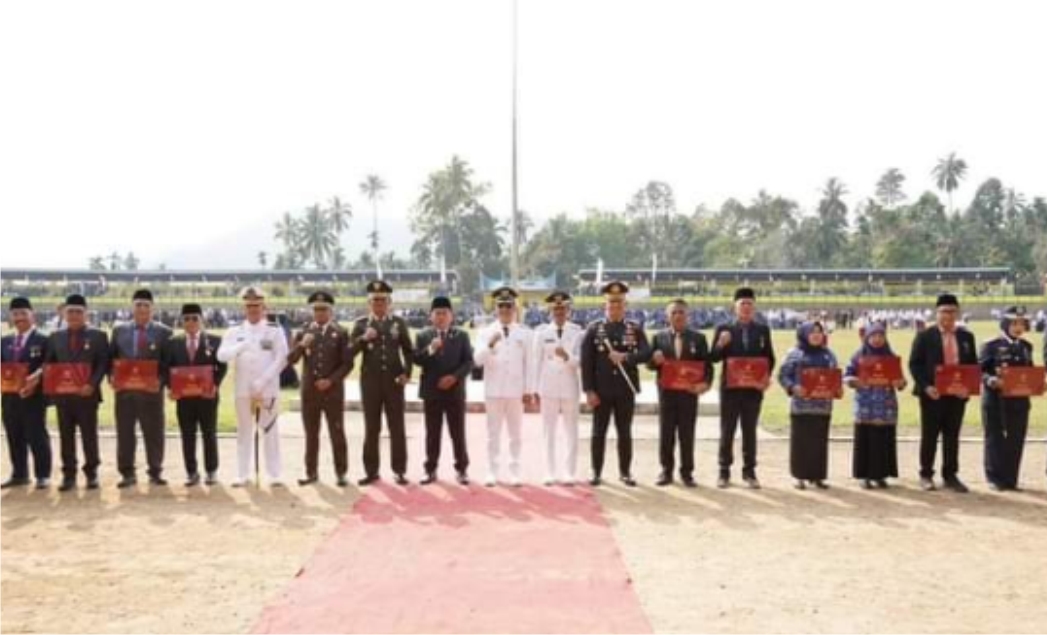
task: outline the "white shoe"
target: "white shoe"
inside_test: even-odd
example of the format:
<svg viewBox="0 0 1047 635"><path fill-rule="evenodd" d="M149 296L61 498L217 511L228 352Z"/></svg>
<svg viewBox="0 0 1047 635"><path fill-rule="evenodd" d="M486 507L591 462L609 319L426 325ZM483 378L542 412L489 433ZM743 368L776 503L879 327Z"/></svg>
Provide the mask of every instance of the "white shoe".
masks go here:
<svg viewBox="0 0 1047 635"><path fill-rule="evenodd" d="M548 487L549 486L553 486L557 484L557 480L550 476L544 479L543 484Z"/></svg>
<svg viewBox="0 0 1047 635"><path fill-rule="evenodd" d="M573 487L576 483L576 479L573 477L566 477L559 480L559 483L564 486Z"/></svg>
<svg viewBox="0 0 1047 635"><path fill-rule="evenodd" d="M497 485L497 478L493 475L488 475L483 482L486 487L493 487Z"/></svg>
<svg viewBox="0 0 1047 635"><path fill-rule="evenodd" d="M509 481L509 485L513 487L519 487L523 484L522 483L520 478L516 476L512 476Z"/></svg>

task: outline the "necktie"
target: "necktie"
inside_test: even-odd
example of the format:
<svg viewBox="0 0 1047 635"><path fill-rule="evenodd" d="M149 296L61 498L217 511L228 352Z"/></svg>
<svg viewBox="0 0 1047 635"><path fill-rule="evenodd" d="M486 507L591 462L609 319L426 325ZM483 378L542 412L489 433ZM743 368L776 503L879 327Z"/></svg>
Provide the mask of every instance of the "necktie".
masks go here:
<svg viewBox="0 0 1047 635"><path fill-rule="evenodd" d="M509 329L507 326L503 326L503 334L505 339L509 339Z"/></svg>
<svg viewBox="0 0 1047 635"><path fill-rule="evenodd" d="M742 330L742 341L743 349L748 350L749 346L749 330L748 326L743 326L741 330Z"/></svg>
<svg viewBox="0 0 1047 635"><path fill-rule="evenodd" d="M24 338L23 334L18 334L15 341L13 354L16 361L21 357L21 352L24 345Z"/></svg>
<svg viewBox="0 0 1047 635"><path fill-rule="evenodd" d="M80 334L78 330L69 330L69 347L71 352L75 354L79 353L81 349L81 345Z"/></svg>
<svg viewBox="0 0 1047 635"><path fill-rule="evenodd" d="M674 338L674 350L676 359L681 359L683 347L682 334L677 332Z"/></svg>
<svg viewBox="0 0 1047 635"><path fill-rule="evenodd" d="M146 327L137 327L137 336L134 354L137 357L144 355L147 345Z"/></svg>
<svg viewBox="0 0 1047 635"><path fill-rule="evenodd" d="M558 326L557 329L557 335L558 339L562 339L563 330L563 326Z"/></svg>
<svg viewBox="0 0 1047 635"><path fill-rule="evenodd" d="M197 339L197 335L192 335L189 342L188 353L190 361L196 360L195 359L198 347Z"/></svg>
<svg viewBox="0 0 1047 635"><path fill-rule="evenodd" d="M945 365L954 365L959 363L957 351L955 332L950 332L942 331L943 343L943 353Z"/></svg>

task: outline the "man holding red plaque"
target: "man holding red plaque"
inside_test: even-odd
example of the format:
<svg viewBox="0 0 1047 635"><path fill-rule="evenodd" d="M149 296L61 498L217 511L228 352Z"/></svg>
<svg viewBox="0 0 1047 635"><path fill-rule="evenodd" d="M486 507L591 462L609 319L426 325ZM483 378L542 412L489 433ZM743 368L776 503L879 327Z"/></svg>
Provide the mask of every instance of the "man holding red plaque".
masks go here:
<svg viewBox="0 0 1047 635"><path fill-rule="evenodd" d="M70 491L76 487L77 458L76 447L76 431L79 427L84 457L83 470L87 480L86 489L99 488L98 469L100 463L98 439L98 407L102 400L100 385L109 369L109 350L108 337L100 330L86 324L87 301L81 294L71 294L66 300L64 314L66 328L52 332L49 338L45 358L45 369L48 364L86 364L91 372L77 394L51 396L52 402L56 407L60 434L63 479L58 491Z"/></svg>
<svg viewBox="0 0 1047 635"><path fill-rule="evenodd" d="M32 307L28 298L16 297L9 302L9 314L15 332L0 340L0 362L5 369L19 367L25 376L25 382L8 392L6 384L2 398L2 416L12 468L12 475L0 484L0 488L28 485L30 481L28 466L28 454L31 449L37 490L49 488L52 463L50 440L46 426L46 401L41 388L42 368L48 338L37 331Z"/></svg>
<svg viewBox="0 0 1047 635"><path fill-rule="evenodd" d="M994 491L1017 490L1024 444L1028 428L1030 401L1029 396L1007 396L1003 377L1005 368L1033 368L1033 345L1022 338L1029 329L1029 321L1024 307L1013 306L1007 309L1000 323L1001 335L984 345L979 355L985 390L982 395L982 417L984 433L984 466L986 479ZM1037 369L1042 376L1043 369Z"/></svg>
<svg viewBox="0 0 1047 635"><path fill-rule="evenodd" d="M204 331L204 320L201 305L189 302L181 307L181 320L185 332L173 336L168 340L164 356L170 373L171 399L177 398L176 412L181 434L183 455L187 477L185 484L188 488L197 485L200 481L196 451L197 430L199 429L203 443L204 465L207 485L215 485L219 463L217 435L218 390L227 371L227 364L218 361L216 354L221 342L221 337ZM182 391L182 375L191 372L210 376L210 386L201 390L200 394L189 394L187 389ZM197 381L201 385L207 381Z"/></svg>
<svg viewBox="0 0 1047 635"><path fill-rule="evenodd" d="M735 432L740 421L742 431L743 463L743 479L750 488L759 490L760 484L755 473L757 453L757 428L764 393L771 384L771 375L776 361L769 327L756 321L755 293L751 288L743 287L736 290L734 297L735 320L717 327L710 359L715 362L724 361L724 367L721 376L721 433L719 453L720 474L717 485L721 488L729 487L730 471L734 460L733 451ZM732 377L730 367L733 360L743 361L760 360L759 365L752 368L758 373L752 377L752 382L743 386L732 386L738 378Z"/></svg>
<svg viewBox="0 0 1047 635"><path fill-rule="evenodd" d="M130 381L124 383L123 374L113 370L111 379L115 392L115 414L117 434L117 457L118 469L122 477L118 484L119 488L133 487L137 482L135 462L137 440L136 425L140 425L146 449L149 481L153 485L162 486L168 483L162 478L165 438L165 415L162 384L166 383L165 361L162 354L171 335L171 328L153 319L153 294L147 289L139 289L133 293L133 321L115 326L111 340L111 357L114 365L125 364L132 375L139 375L144 387ZM148 361L154 364L139 364Z"/></svg>
<svg viewBox="0 0 1047 635"><path fill-rule="evenodd" d="M714 372L705 335L688 327L688 304L682 299L675 299L667 306L669 327L655 335L652 342L652 356L647 367L658 372L659 386L659 452L661 472L655 484L662 487L673 482L675 444L678 436L680 447L680 478L686 487L695 487L694 473L694 442L699 396L708 391L712 381ZM696 381L688 381L686 377L694 377ZM669 375L675 375L670 381Z"/></svg>
<svg viewBox="0 0 1047 635"><path fill-rule="evenodd" d="M957 395L942 395L936 387L936 372L940 365L970 365L979 363L974 335L956 324L960 305L953 294L941 294L937 300L937 324L917 334L913 342L909 365L914 382L914 394L919 397L921 420L920 466L920 486L925 491L933 491L936 487L933 479L938 437L942 436L943 458L941 471L945 487L959 493L966 493L968 489L958 477L959 463L958 459L960 434L968 396L962 393Z"/></svg>

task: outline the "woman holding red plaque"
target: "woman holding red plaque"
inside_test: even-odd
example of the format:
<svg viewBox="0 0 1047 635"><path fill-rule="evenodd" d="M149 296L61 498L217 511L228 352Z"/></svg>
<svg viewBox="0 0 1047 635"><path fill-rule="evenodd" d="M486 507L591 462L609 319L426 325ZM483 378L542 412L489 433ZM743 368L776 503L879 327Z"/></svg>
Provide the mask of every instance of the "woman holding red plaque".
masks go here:
<svg viewBox="0 0 1047 635"><path fill-rule="evenodd" d="M778 382L791 397L790 408L790 472L796 480L795 488L803 490L809 483L821 489L827 489L826 479L828 470L828 446L833 400L841 395L843 388L836 388L831 398L814 397L801 379L804 369L834 369L838 367L836 357L826 345L827 341L823 325L817 321L803 323L797 330L797 345L789 351L779 371Z"/></svg>
<svg viewBox="0 0 1047 635"><path fill-rule="evenodd" d="M854 411L855 420L852 477L860 479L863 489L888 488L887 477L898 477L896 434L899 409L896 392L905 389L907 383L903 377L891 379L889 385L872 385L870 379L863 379L860 367L868 360L879 358L893 358L894 354L887 340L885 323L875 322L867 327L862 346L853 356L845 372L845 384L855 390Z"/></svg>
<svg viewBox="0 0 1047 635"><path fill-rule="evenodd" d="M1000 321L1001 332L1000 336L985 343L980 353L979 362L982 368L985 390L982 395L982 418L984 433L984 467L987 481L994 491L1018 490L1020 467L1030 411L1030 398L1026 396L1005 396L1001 370L1010 366L1033 366L1033 346L1021 337L1029 330L1029 322L1024 307L1009 307Z"/></svg>

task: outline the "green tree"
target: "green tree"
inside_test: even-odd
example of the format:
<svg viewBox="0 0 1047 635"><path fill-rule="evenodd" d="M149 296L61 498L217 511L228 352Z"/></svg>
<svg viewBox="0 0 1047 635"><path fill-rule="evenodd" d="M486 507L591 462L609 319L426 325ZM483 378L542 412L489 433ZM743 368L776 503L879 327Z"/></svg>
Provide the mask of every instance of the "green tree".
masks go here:
<svg viewBox="0 0 1047 635"><path fill-rule="evenodd" d="M875 192L878 199L885 207L890 208L905 200L906 196L902 188L905 180L904 174L898 168L889 168L880 178L877 182Z"/></svg>
<svg viewBox="0 0 1047 635"><path fill-rule="evenodd" d="M964 160L957 157L955 152L951 152L948 156L940 159L932 171L938 189L946 193L950 212L954 210L952 199L952 194L958 188L961 181L965 178L968 166Z"/></svg>
<svg viewBox="0 0 1047 635"><path fill-rule="evenodd" d="M383 197L383 193L387 189L387 185L382 178L375 174L369 174L365 178L359 185L360 192L366 196L372 206L373 218L373 229L369 236L370 244L373 253L377 256L379 248L378 217L378 203Z"/></svg>

